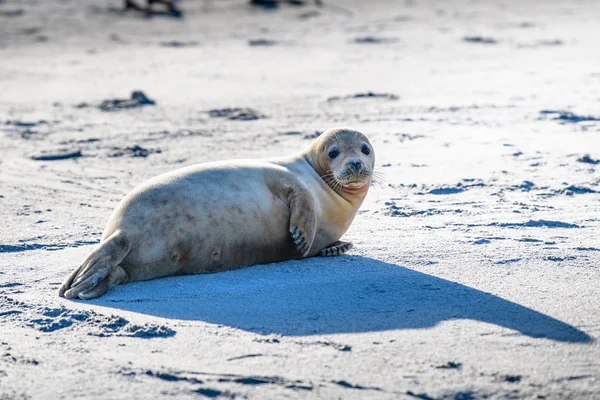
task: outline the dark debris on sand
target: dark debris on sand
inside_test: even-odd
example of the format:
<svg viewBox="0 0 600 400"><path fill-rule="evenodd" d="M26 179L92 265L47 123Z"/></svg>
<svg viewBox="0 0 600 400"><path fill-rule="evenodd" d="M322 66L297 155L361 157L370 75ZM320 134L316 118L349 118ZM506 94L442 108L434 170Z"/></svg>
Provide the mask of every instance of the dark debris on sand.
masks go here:
<svg viewBox="0 0 600 400"><path fill-rule="evenodd" d="M26 128L30 128L35 127L41 125L45 125L49 123L45 120L39 120L36 122L25 122L18 120L7 120L4 125L11 125L15 127Z"/></svg>
<svg viewBox="0 0 600 400"><path fill-rule="evenodd" d="M184 41L173 40L169 41L162 42L159 44L163 47L180 48L192 47L195 47L199 45L199 42L195 41Z"/></svg>
<svg viewBox="0 0 600 400"><path fill-rule="evenodd" d="M450 361L445 364L437 366L434 368L441 369L461 369L462 367L462 363Z"/></svg>
<svg viewBox="0 0 600 400"><path fill-rule="evenodd" d="M344 388L362 390L364 390L383 391L381 388L377 387L366 387L361 385L353 384L343 380L339 380L341 381L332 381L332 384L333 383Z"/></svg>
<svg viewBox="0 0 600 400"><path fill-rule="evenodd" d="M248 45L252 47L266 47L276 45L278 42L274 40L266 39L250 39L252 40L248 40Z"/></svg>
<svg viewBox="0 0 600 400"><path fill-rule="evenodd" d="M0 17L17 17L21 16L25 14L25 11L22 9L15 9L13 10L1 10L0 13Z"/></svg>
<svg viewBox="0 0 600 400"><path fill-rule="evenodd" d="M105 100L99 105L99 109L103 111L113 111L121 109L126 109L140 107L150 105L156 105L155 101L150 99L141 91L133 91L130 99L113 99Z"/></svg>
<svg viewBox="0 0 600 400"><path fill-rule="evenodd" d="M199 389L193 390L193 392L208 398L215 398L219 397L226 398L230 398L232 399L236 397L235 394L232 393L228 391L223 391L215 389L207 388L197 388Z"/></svg>
<svg viewBox="0 0 600 400"><path fill-rule="evenodd" d="M397 38L387 38L368 36L364 36L366 37L358 37L353 40L354 43L361 44L376 44L393 43L397 42Z"/></svg>
<svg viewBox="0 0 600 400"><path fill-rule="evenodd" d="M310 132L302 131L287 131L283 132L280 132L279 135L286 136L300 136L304 139L311 140L313 140L320 136L322 132L320 131L314 131Z"/></svg>
<svg viewBox="0 0 600 400"><path fill-rule="evenodd" d="M570 196L572 196L578 194L586 194L597 193L599 192L589 187L573 185L570 185L558 191L558 193L564 194Z"/></svg>
<svg viewBox="0 0 600 400"><path fill-rule="evenodd" d="M274 9L278 7L279 6L278 1L274 0L251 0L250 3L251 6L260 7L264 9Z"/></svg>
<svg viewBox="0 0 600 400"><path fill-rule="evenodd" d="M327 99L328 102L332 102L341 100L358 99L377 99L394 100L398 100L399 96L393 94L387 93L377 93L370 91L366 92L357 93L352 95L347 95L342 97L340 96L332 96Z"/></svg>
<svg viewBox="0 0 600 400"><path fill-rule="evenodd" d="M130 10L142 12L148 17L155 15L161 15L168 16L176 18L183 18L183 11L176 7L176 2L172 0L146 0L146 6L142 7L132 0L124 0L124 7L123 11L128 11ZM159 10L153 8L154 3L165 5L165 9Z"/></svg>
<svg viewBox="0 0 600 400"><path fill-rule="evenodd" d="M590 121L600 121L600 118L592 116L588 116L578 115L574 113L569 111L557 110L541 110L539 114L545 115L549 115L553 116L553 120L559 121L561 124L570 123L576 123Z"/></svg>
<svg viewBox="0 0 600 400"><path fill-rule="evenodd" d="M52 161L70 159L79 158L83 156L81 150L74 150L76 151L68 150L63 151L49 152L38 155L31 156L32 159L38 161Z"/></svg>
<svg viewBox="0 0 600 400"><path fill-rule="evenodd" d="M265 118L265 116L259 112L250 108L225 108L221 109L214 109L208 111L209 116L215 118L225 118L231 120L239 120L244 121L255 120Z"/></svg>
<svg viewBox="0 0 600 400"><path fill-rule="evenodd" d="M97 107L102 111L106 111L108 112L141 107L146 106L152 106L156 105L156 102L147 97L142 91L137 90L132 92L130 99L108 99L101 102ZM75 106L77 108L87 108L93 106L84 102L85 103L80 103Z"/></svg>
<svg viewBox="0 0 600 400"><path fill-rule="evenodd" d="M463 41L470 43L481 44L497 44L498 42L499 41L491 37L473 36L465 36L464 38L463 36Z"/></svg>
<svg viewBox="0 0 600 400"><path fill-rule="evenodd" d="M127 155L134 157L139 157L146 158L149 154L159 153L163 152L159 149L147 149L142 147L138 145L134 145L134 146L122 148L116 147L113 148L114 152L108 155L111 157L121 157Z"/></svg>
<svg viewBox="0 0 600 400"><path fill-rule="evenodd" d="M594 159L588 154L585 155L577 159L578 162L585 163L589 164L596 165L600 163L600 160L598 159Z"/></svg>
<svg viewBox="0 0 600 400"><path fill-rule="evenodd" d="M517 383L521 381L522 380L522 376L520 375L504 375L500 376L497 376L498 380L501 381L511 383Z"/></svg>
<svg viewBox="0 0 600 400"><path fill-rule="evenodd" d="M285 3L294 6L303 6L307 4L307 2L303 0L250 0L249 4L255 7L259 7L266 10L277 9L279 5ZM314 4L318 6L322 6L322 0L314 0Z"/></svg>

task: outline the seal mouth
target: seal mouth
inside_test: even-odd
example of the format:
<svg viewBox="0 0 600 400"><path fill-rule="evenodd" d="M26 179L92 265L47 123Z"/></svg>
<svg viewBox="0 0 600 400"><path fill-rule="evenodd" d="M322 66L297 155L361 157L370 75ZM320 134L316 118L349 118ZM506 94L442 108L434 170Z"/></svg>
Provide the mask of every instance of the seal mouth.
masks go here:
<svg viewBox="0 0 600 400"><path fill-rule="evenodd" d="M371 174L365 171L367 173L362 173L357 176L353 174L355 176L343 176L337 179L336 180L339 185L341 191L352 194L363 192L368 190L371 180Z"/></svg>
<svg viewBox="0 0 600 400"><path fill-rule="evenodd" d="M327 184L329 186L335 191L339 193L357 194L367 191L373 178L370 170L363 170L357 174L347 170L343 170L337 173L332 171L324 176L323 178Z"/></svg>
<svg viewBox="0 0 600 400"><path fill-rule="evenodd" d="M354 194L363 192L367 190L369 186L370 180L365 180L367 181L357 181L345 183L344 182L341 186L341 190L345 192L350 194Z"/></svg>
<svg viewBox="0 0 600 400"><path fill-rule="evenodd" d="M356 189L361 188L369 183L367 182L369 181L353 181L351 182L344 183L341 185L345 188Z"/></svg>

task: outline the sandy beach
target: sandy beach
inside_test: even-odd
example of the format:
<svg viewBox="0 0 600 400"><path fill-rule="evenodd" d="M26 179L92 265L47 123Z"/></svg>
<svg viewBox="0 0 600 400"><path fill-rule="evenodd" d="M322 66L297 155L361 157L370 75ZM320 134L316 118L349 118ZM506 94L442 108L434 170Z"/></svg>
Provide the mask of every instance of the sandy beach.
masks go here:
<svg viewBox="0 0 600 400"><path fill-rule="evenodd" d="M182 16L122 12L122 1L63 0L0 0L0 283L0 400L49 399L244 399L600 399L600 51L600 2L584 1L331 1L265 8L237 0L178 2ZM59 299L57 291L62 280L98 245L105 224L116 204L135 186L156 175L193 164L235 158L262 158L297 153L323 131L337 126L351 126L367 134L376 152L376 170L385 175L385 183L373 186L344 239L354 243L354 249L342 257L296 260L207 275L181 276L123 285L92 301Z"/></svg>

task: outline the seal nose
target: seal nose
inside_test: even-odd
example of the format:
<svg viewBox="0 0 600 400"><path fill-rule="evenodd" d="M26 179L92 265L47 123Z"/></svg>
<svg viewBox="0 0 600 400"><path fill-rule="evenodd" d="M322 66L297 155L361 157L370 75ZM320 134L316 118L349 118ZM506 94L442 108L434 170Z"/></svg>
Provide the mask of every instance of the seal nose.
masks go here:
<svg viewBox="0 0 600 400"><path fill-rule="evenodd" d="M362 161L358 160L353 160L355 161L350 161L348 164L351 171L355 172L359 172L362 168L363 166Z"/></svg>

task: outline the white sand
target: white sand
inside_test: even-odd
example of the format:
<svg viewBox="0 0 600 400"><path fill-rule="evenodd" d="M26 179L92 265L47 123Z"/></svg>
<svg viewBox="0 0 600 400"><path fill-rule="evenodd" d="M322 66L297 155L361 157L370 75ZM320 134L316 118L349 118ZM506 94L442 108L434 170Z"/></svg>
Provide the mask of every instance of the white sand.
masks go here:
<svg viewBox="0 0 600 400"><path fill-rule="evenodd" d="M0 247L0 400L17 399L308 398L375 399L600 398L600 193L600 166L589 162L600 159L600 101L599 3L591 1L562 2L480 1L334 1L346 9L285 6L276 11L251 10L244 1L183 1L184 19L120 15L108 9L121 1L62 1L0 0ZM386 185L372 188L346 238L356 245L350 255L332 259L318 258L261 266L212 275L177 277L121 286L94 302L58 299L57 285L95 246L112 208L132 187L157 174L199 162L230 158L256 158L296 152L318 131L341 125L357 127L371 138ZM110 112L96 108L103 100L126 97L140 89L158 105ZM208 110L246 106L267 117L245 121L209 117ZM37 161L30 157L81 150L82 157L51 161ZM150 151L147 157L132 157L136 144ZM248 40L276 40L270 46L250 46ZM368 91L396 98L351 97Z"/></svg>

